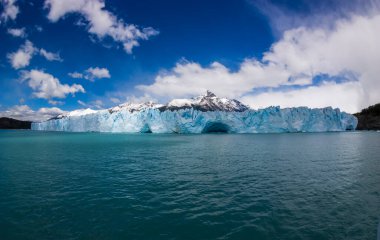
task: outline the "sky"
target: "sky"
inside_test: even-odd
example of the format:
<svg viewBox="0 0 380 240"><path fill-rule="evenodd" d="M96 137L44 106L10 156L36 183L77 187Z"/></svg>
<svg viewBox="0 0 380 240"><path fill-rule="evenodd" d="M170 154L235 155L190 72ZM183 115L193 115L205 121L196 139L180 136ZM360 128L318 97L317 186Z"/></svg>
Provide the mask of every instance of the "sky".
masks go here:
<svg viewBox="0 0 380 240"><path fill-rule="evenodd" d="M164 103L174 98L186 98L204 94L208 89L221 97L235 98L255 109L271 106L290 107L306 106L311 108L332 107L351 113L380 102L380 0L190 0L34 0L0 0L0 115L25 120L41 121L65 112L83 108L104 109L126 102L139 102L152 101Z"/></svg>

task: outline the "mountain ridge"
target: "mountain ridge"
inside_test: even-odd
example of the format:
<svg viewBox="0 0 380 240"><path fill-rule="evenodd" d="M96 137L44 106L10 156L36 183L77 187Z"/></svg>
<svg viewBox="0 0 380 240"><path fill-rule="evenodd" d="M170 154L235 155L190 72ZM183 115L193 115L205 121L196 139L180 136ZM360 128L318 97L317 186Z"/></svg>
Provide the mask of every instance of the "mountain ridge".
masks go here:
<svg viewBox="0 0 380 240"><path fill-rule="evenodd" d="M115 107L109 108L107 109L110 114L116 113L123 110L126 110L132 113L138 111L149 109L157 109L161 112L168 111L177 111L183 109L192 109L204 112L211 111L238 112L243 112L252 108L246 105L235 99L222 98L218 97L211 91L207 90L206 94L191 98L187 99L174 99L170 101L166 104L161 104L150 101L141 103L126 102ZM103 111L105 109L99 110L95 110L89 108L85 109L81 109L72 111L65 114L57 115L59 116L49 119L50 120L59 119L67 117L75 116L79 116L96 113L99 111Z"/></svg>

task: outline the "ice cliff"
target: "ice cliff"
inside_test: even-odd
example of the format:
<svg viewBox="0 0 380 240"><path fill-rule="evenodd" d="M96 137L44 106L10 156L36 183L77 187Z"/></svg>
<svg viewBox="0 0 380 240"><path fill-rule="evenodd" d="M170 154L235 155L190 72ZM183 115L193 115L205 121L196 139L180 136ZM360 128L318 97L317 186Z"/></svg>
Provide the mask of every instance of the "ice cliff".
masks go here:
<svg viewBox="0 0 380 240"><path fill-rule="evenodd" d="M321 132L354 130L357 125L357 118L352 115L330 107L319 109L311 109L304 107L279 109L279 107L271 107L263 109L254 110L236 100L218 97L208 91L205 95L189 99L175 99L165 105L150 102L138 104L128 103L106 110L96 110L87 109L74 111L43 122L32 123L32 130L55 131L86 132L90 131L97 132L153 133L201 133L216 132L239 133L270 133L293 132Z"/></svg>

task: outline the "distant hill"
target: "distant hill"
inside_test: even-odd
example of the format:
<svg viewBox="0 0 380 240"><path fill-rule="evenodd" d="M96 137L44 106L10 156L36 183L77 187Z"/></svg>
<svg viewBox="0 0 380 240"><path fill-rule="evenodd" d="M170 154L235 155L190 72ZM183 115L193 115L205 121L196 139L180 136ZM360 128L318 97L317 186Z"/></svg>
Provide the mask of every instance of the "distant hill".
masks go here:
<svg viewBox="0 0 380 240"><path fill-rule="evenodd" d="M357 130L380 130L380 103L375 105L374 105L364 109L359 113L354 114L358 119L358 123Z"/></svg>
<svg viewBox="0 0 380 240"><path fill-rule="evenodd" d="M22 121L10 118L9 118L4 117L0 118L0 129L31 129L31 122L27 121Z"/></svg>

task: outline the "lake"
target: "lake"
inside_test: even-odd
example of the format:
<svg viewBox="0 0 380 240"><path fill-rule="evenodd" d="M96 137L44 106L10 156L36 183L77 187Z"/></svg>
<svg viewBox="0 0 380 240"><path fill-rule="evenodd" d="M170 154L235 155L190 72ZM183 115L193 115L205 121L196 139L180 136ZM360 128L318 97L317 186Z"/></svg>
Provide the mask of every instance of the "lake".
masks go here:
<svg viewBox="0 0 380 240"><path fill-rule="evenodd" d="M380 132L266 134L214 134L192 135L83 133L67 133L20 131L0 131L0 239L213 239L376 239L377 229L380 217Z"/></svg>

